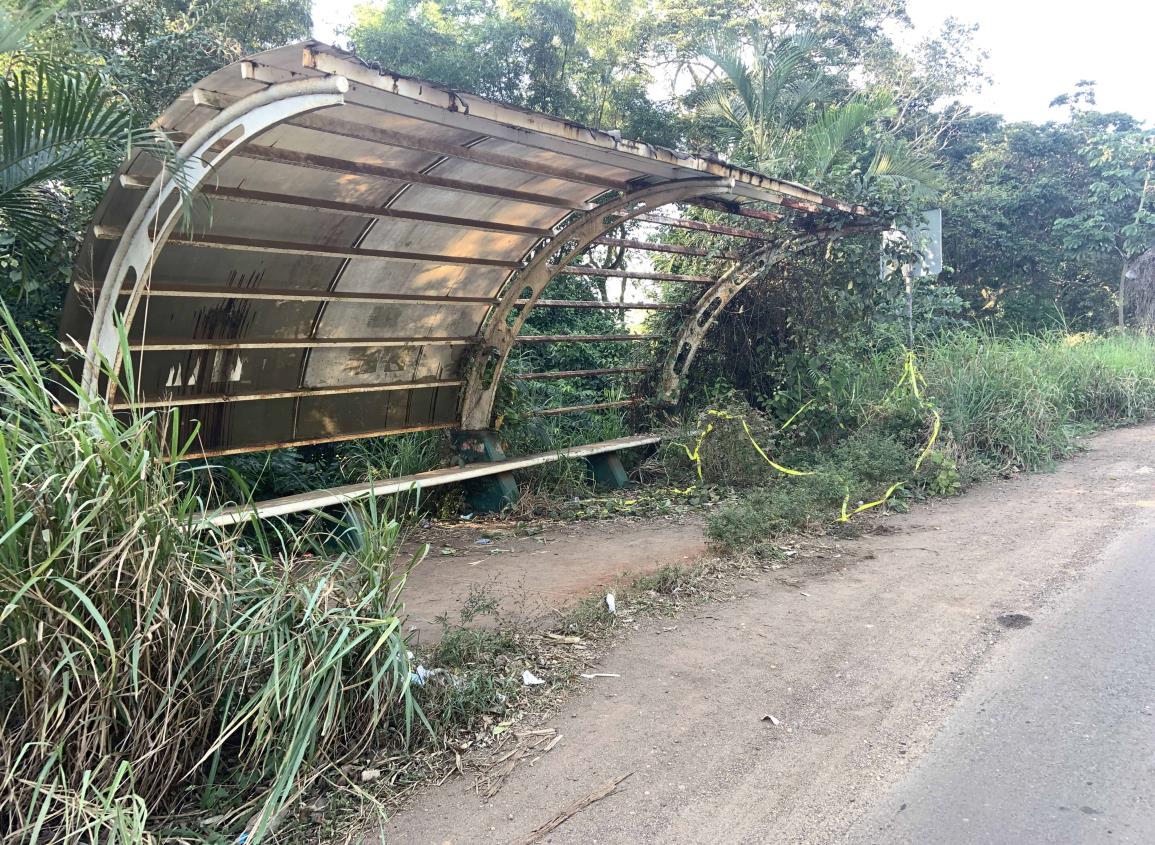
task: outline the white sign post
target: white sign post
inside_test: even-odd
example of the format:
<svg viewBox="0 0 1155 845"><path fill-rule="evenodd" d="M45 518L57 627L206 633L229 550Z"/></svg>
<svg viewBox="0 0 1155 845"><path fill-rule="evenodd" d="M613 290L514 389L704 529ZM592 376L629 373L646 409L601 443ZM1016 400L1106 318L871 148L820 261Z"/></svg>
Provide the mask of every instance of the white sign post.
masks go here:
<svg viewBox="0 0 1155 845"><path fill-rule="evenodd" d="M936 276L942 272L942 213L940 208L924 212L922 220L914 228L892 229L883 233L882 246L880 257L880 278L884 281L896 272L902 271L905 286L908 347L913 347L913 297L914 279L926 276ZM915 258L914 263L904 263L899 267L899 261L893 254L901 248L914 250Z"/></svg>

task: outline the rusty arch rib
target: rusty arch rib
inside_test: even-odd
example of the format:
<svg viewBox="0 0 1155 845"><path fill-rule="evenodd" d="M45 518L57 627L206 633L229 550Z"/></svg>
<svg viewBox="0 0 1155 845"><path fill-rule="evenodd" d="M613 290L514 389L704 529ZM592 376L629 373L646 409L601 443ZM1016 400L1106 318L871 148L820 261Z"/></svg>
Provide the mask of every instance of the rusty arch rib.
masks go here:
<svg viewBox="0 0 1155 845"><path fill-rule="evenodd" d="M877 222L820 229L771 242L752 251L723 271L715 283L700 296L667 352L660 369L656 400L659 405L671 406L677 404L685 378L702 343L722 312L739 293L757 281L780 262L817 244L845 236L879 232L885 227Z"/></svg>
<svg viewBox="0 0 1155 845"><path fill-rule="evenodd" d="M135 395L117 397L117 407L180 405L185 435L197 430L201 454L220 454L417 430L489 426L496 380L521 327L552 277L613 226L688 199L737 211L748 217L769 216L741 203L768 203L795 215L866 214L866 210L715 159L695 158L367 67L353 56L314 41L252 56L206 77L165 111L157 125L185 143L190 180L205 198L194 207L191 227L178 228L171 187L155 161L139 153L123 167L103 199L76 264L61 333L89 352L77 365L93 385L98 358L116 359L116 320L126 323L135 376ZM758 242L758 233L700 223L699 230Z"/></svg>
<svg viewBox="0 0 1155 845"><path fill-rule="evenodd" d="M731 193L733 181L713 178L683 180L633 191L584 215L561 229L507 285L502 299L490 315L480 352L469 374L462 405L462 427L467 430L487 428L491 419L496 392L505 362L526 320L549 283L592 244L613 228L667 204L692 198ZM516 313L513 323L508 318Z"/></svg>

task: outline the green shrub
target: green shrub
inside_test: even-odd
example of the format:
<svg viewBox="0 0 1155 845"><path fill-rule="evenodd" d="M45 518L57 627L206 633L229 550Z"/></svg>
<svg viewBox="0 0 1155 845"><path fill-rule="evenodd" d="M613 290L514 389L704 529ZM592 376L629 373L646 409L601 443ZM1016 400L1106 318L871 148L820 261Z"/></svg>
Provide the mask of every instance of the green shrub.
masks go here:
<svg viewBox="0 0 1155 845"><path fill-rule="evenodd" d="M772 457L782 445L779 431L767 415L753 408L736 393L732 391L723 395L718 402L699 414L693 426L670 432L659 450L658 461L669 479L684 483L703 482L707 484L743 488L766 484L776 474L751 443L751 438ZM691 455L696 451L700 461L696 464ZM697 474L698 465L701 469L701 480Z"/></svg>
<svg viewBox="0 0 1155 845"><path fill-rule="evenodd" d="M844 488L841 479L828 472L819 472L813 475L780 479L767 486L750 489L718 509L707 518L706 536L726 551L748 551L763 555L772 547L771 542L782 535L802 529L811 523L829 516L842 500Z"/></svg>
<svg viewBox="0 0 1155 845"><path fill-rule="evenodd" d="M1002 470L1046 468L1075 448L1074 436L1079 429L1140 421L1155 413L1155 341L1147 337L1113 336L1034 337L1030 336L999 337L986 334L957 332L943 337L923 350L922 363L929 394L941 410L944 425L967 457L990 463Z"/></svg>

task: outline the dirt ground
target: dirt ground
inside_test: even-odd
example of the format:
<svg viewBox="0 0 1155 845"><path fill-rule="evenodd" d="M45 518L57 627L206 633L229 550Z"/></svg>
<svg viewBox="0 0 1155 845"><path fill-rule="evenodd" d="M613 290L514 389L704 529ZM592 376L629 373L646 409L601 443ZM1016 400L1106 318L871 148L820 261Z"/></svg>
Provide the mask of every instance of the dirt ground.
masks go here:
<svg viewBox="0 0 1155 845"><path fill-rule="evenodd" d="M555 843L833 843L924 750L968 681L1023 621L1002 614L1046 615L1060 594L1094 572L1100 550L1125 528L1155 521L1155 426L1112 431L1092 440L1088 451L1051 472L983 485L955 500L940 500L875 522L872 534L836 542L822 557L798 555L787 568L745 581L734 599L688 609L679 618L640 621L604 659L597 671L621 675L591 679L546 725L563 736L537 763L517 768L492 800L484 801L459 777L420 794L381 831L366 834L365 843L522 843L533 830L608 781L633 773L613 794L580 810L540 841ZM700 536L698 526L679 526L679 536ZM608 569L634 568L625 558Z"/></svg>
<svg viewBox="0 0 1155 845"><path fill-rule="evenodd" d="M416 531L408 538L404 550L411 554L422 544L429 544L429 554L412 572L406 584L406 606L409 626L421 638L435 637L439 630L438 617L457 621L459 610L471 592L480 590L497 601L502 615L516 619L519 624L549 623L559 609L580 598L606 592L616 585L673 564L690 564L707 552L701 517L693 513L667 517L592 520L581 522L539 522L521 527L490 521L435 524Z"/></svg>

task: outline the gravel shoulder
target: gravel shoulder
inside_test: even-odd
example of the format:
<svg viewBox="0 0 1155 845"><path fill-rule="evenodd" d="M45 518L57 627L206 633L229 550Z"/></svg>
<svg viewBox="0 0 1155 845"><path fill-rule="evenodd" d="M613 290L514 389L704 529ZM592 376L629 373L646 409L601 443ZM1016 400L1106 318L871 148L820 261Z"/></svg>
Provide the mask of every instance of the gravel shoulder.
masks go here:
<svg viewBox="0 0 1155 845"><path fill-rule="evenodd" d="M979 668L997 661L1016 631L998 623L999 615L1018 612L1038 619L1056 611L1063 594L1103 568L1103 550L1124 531L1155 523L1155 425L1110 431L1091 440L1087 451L1052 472L983 485L957 500L941 500L871 523L876 533L838 542L821 556L799 554L787 568L743 581L733 600L686 609L678 618L639 621L607 655L596 671L621 675L594 679L547 722L564 737L533 765L519 766L493 798L484 802L461 777L427 790L364 842L413 843L517 843L561 810L614 778L633 773L612 795L583 809L539 841L557 843L824 843L837 841L902 776L926 749Z"/></svg>

